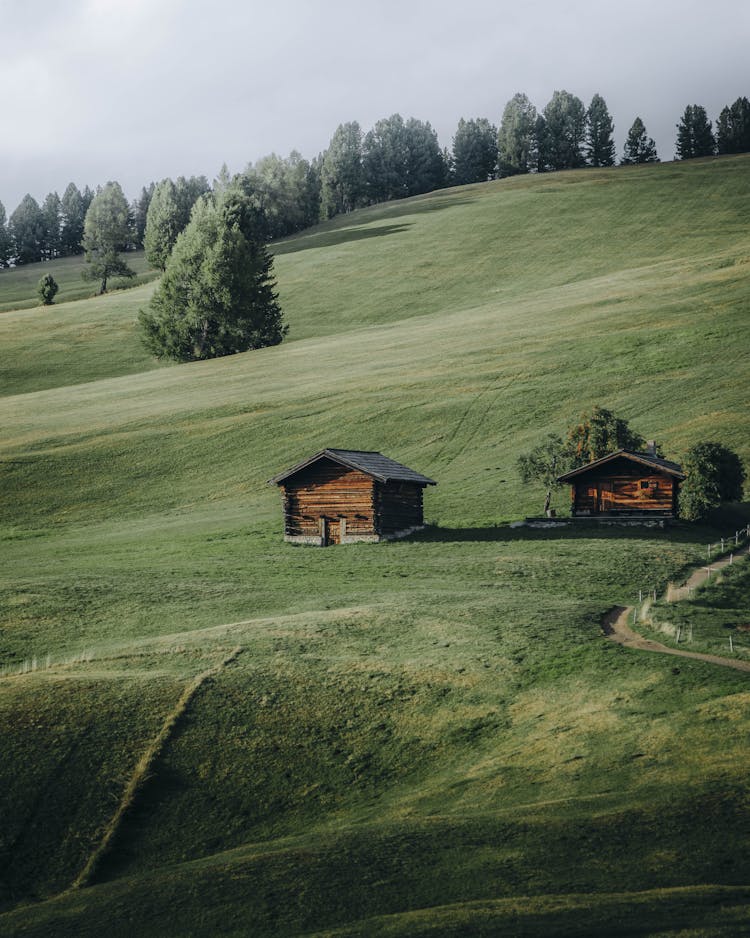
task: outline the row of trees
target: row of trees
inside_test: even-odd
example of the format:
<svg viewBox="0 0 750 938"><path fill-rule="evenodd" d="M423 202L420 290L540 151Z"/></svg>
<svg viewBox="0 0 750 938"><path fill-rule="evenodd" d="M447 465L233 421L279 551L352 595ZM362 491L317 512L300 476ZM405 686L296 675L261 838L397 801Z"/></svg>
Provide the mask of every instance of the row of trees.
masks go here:
<svg viewBox="0 0 750 938"><path fill-rule="evenodd" d="M519 457L517 467L524 482L538 481L546 488L545 512L549 509L553 492L559 476L618 450L641 451L645 445L644 438L630 428L627 420L618 417L606 408L595 406L590 413L585 413L567 429L564 437L554 434L549 435L531 451ZM720 442L701 442L690 448L683 457L682 466L686 478L680 489L680 515L687 520L700 520L723 502L739 501L743 498L746 470L739 456Z"/></svg>
<svg viewBox="0 0 750 938"><path fill-rule="evenodd" d="M244 184L259 211L265 239L284 237L326 218L371 204L432 191L441 187L478 182L518 174L615 164L614 124L603 96L595 93L588 107L574 94L557 90L540 113L524 93L515 94L506 104L498 128L486 118L460 119L450 149L441 149L436 133L429 123L395 114L378 121L366 134L355 120L338 126L325 152L309 162L295 150L286 158L272 154L245 168ZM95 193L87 186L82 192L71 182L60 199L56 192L48 194L41 206L27 194L8 220L0 202L0 265L29 263L83 252L84 219ZM151 183L128 208L127 248L145 246L151 263L162 270L177 235L186 226L195 200L211 188L204 176ZM702 105L687 106L677 127L676 153L680 159L750 151L750 101L744 96L722 109L714 131ZM621 164L658 162L656 146L639 116L635 119L627 135Z"/></svg>

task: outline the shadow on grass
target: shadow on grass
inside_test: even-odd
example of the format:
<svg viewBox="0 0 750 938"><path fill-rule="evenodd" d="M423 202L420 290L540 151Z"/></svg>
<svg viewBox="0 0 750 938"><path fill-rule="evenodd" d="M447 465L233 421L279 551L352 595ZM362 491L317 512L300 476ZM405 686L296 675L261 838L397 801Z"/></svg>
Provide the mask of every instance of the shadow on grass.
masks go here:
<svg viewBox="0 0 750 938"><path fill-rule="evenodd" d="M275 255L281 255L295 253L315 248L324 248L356 241L382 237L400 233L411 227L411 223L375 227L367 226L359 226L298 236L295 240L269 245Z"/></svg>
<svg viewBox="0 0 750 938"><path fill-rule="evenodd" d="M422 530L411 535L407 540L417 542L496 542L592 539L605 540L640 539L646 538L679 543L696 543L696 529L688 524L677 523L664 528L606 525L578 522L569 524L561 523L553 527L537 528L524 526L512 527L508 524L483 527L454 528L428 525Z"/></svg>

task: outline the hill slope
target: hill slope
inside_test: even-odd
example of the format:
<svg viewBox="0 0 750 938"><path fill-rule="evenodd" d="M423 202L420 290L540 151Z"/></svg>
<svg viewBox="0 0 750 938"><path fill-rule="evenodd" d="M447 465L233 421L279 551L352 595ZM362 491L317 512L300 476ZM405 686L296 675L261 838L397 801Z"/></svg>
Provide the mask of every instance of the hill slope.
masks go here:
<svg viewBox="0 0 750 938"><path fill-rule="evenodd" d="M641 922L643 934L704 922L706 934L740 934L748 883L744 749L749 695L746 676L694 662L679 665L610 645L598 631L602 613L702 557L708 532L684 526L667 531L516 531L504 523L538 507L540 493L523 489L514 470L516 455L596 402L611 407L673 456L694 440L715 436L748 456L749 159L554 175L467 188L368 210L276 246L280 292L293 329L283 346L212 362L145 371L98 330L68 373L47 311L30 312L38 338L3 398L1 662L14 667L0 681L0 716L6 756L2 763L3 857L15 862L3 885L1 928L9 934L119 933L294 934L360 927L361 933L443 934L522 922L527 934L583 933L583 923ZM436 526L407 542L319 551L282 543L278 495L264 480L325 445L380 449L438 480L425 509ZM172 729L89 888L32 905L69 887L100 840L138 760L164 725ZM55 316L106 318L127 335L142 288L112 302L61 306ZM182 690L236 647L240 655L203 685L171 726ZM7 336L23 337L20 317L0 319Z"/></svg>

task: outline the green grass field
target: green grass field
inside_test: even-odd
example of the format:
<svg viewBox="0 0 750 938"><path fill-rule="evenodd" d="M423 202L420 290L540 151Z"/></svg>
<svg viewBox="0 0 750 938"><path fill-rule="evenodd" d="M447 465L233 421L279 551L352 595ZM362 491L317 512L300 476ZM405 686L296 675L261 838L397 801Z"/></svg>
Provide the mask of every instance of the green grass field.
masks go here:
<svg viewBox="0 0 750 938"><path fill-rule="evenodd" d="M274 245L280 296L291 330L282 346L208 362L166 367L147 358L139 343L135 319L153 287L0 316L2 386L0 637L0 871L0 933L11 935L491 935L750 935L746 756L750 691L746 673L628 650L602 638L601 616L648 586L662 586L699 560L723 527L676 525L666 531L510 528L509 522L539 510L544 493L519 483L516 456L596 404L609 407L675 459L698 439L718 439L749 460L750 157L521 178L452 190L358 212ZM439 481L426 495L427 530L405 542L318 550L283 543L279 494L266 479L325 445L380 450ZM239 647L238 657L200 685L168 737L85 888L70 889L104 835L141 756L174 714L184 688ZM17 272L0 275L1 292Z"/></svg>

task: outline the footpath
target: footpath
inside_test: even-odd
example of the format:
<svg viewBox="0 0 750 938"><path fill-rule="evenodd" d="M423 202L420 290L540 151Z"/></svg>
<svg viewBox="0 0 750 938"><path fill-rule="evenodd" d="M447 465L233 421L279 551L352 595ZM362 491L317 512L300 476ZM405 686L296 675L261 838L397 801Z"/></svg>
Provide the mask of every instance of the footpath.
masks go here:
<svg viewBox="0 0 750 938"><path fill-rule="evenodd" d="M633 618L633 607L616 606L606 615L602 623L603 632L610 640L629 648L695 659L738 670L750 672L750 662L713 655L687 651L670 647L650 639L645 638L632 629L629 623ZM687 598L694 588L705 582L716 572L731 562L729 557L725 557L705 567L697 569L681 587L670 586L667 592L667 601L672 602Z"/></svg>

